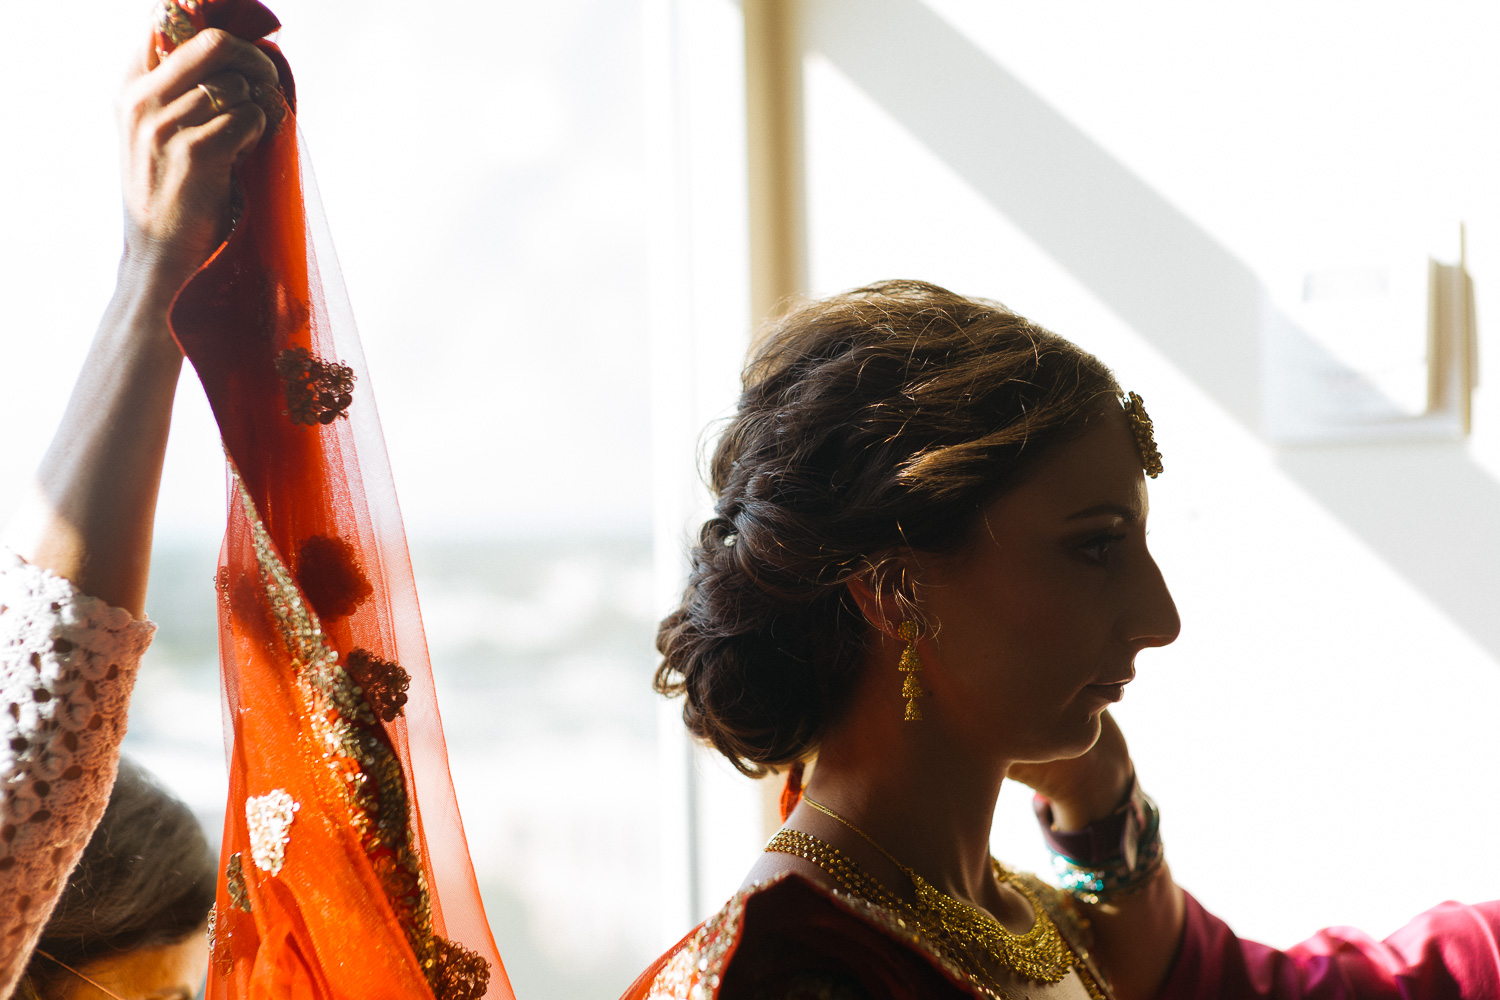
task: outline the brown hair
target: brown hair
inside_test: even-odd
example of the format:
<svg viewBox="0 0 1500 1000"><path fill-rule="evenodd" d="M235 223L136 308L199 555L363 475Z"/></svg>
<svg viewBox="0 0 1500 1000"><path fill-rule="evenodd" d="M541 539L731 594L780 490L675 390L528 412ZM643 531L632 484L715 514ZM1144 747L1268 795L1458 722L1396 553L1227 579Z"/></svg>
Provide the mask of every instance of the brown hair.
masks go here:
<svg viewBox="0 0 1500 1000"><path fill-rule="evenodd" d="M97 959L178 942L201 930L215 899L217 865L197 820L183 803L159 786L145 770L123 757L105 812L86 847L36 946L56 961L34 952L16 994L20 998L49 996L56 983L71 975L59 962L77 969Z"/></svg>
<svg viewBox="0 0 1500 1000"><path fill-rule="evenodd" d="M1120 389L1106 366L1078 347L998 305L917 281L888 281L802 305L775 322L746 366L738 407L719 440L709 471L717 515L703 525L691 554L691 572L682 605L662 621L656 643L663 657L654 686L665 695L685 694L684 719L691 733L718 748L739 770L755 776L810 754L849 701L866 649L870 629L844 584L898 549L951 552L964 542L983 505L1017 481L1049 446L1075 435L1103 398L1117 398Z"/></svg>

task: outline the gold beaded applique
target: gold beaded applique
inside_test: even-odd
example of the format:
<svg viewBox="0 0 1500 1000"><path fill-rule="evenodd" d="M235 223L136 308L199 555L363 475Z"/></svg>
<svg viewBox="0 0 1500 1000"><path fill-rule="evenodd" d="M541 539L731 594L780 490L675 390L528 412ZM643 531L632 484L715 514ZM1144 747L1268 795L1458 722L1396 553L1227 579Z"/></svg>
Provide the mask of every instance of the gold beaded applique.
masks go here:
<svg viewBox="0 0 1500 1000"><path fill-rule="evenodd" d="M281 381L288 408L285 414L295 423L308 426L332 423L335 419L347 418L347 411L352 402L352 392L355 375L350 367L337 362L328 362L313 356L305 347L291 347L279 352L274 364Z"/></svg>
<svg viewBox="0 0 1500 1000"><path fill-rule="evenodd" d="M252 906L246 886L241 853L236 852L230 855L225 867L226 891L233 907L247 913L252 912Z"/></svg>
<svg viewBox="0 0 1500 1000"><path fill-rule="evenodd" d="M263 139L275 136L280 130L291 109L283 93L279 87L271 84L255 83L250 86L250 98L265 114L266 122L263 134Z"/></svg>
<svg viewBox="0 0 1500 1000"><path fill-rule="evenodd" d="M1144 408L1142 397L1134 392L1130 392L1121 402L1138 446L1145 474L1150 478L1157 478L1163 471L1162 458L1154 438L1154 424Z"/></svg>
<svg viewBox="0 0 1500 1000"><path fill-rule="evenodd" d="M336 778L348 811L347 822L357 833L384 892L438 1000L473 1000L484 995L491 972L486 958L434 933L428 888L410 826L410 806L400 760L392 748L371 701L344 666L265 527L247 488L231 461L230 471L233 488L244 510L269 615L291 659L292 688L300 701L299 711L330 773ZM387 709L394 700L394 694L384 703Z"/></svg>
<svg viewBox="0 0 1500 1000"><path fill-rule="evenodd" d="M274 789L264 795L248 797L244 803L253 859L256 867L274 876L279 874L285 862L285 850L290 841L290 828L301 805L283 790Z"/></svg>
<svg viewBox="0 0 1500 1000"><path fill-rule="evenodd" d="M232 937L232 933L226 933L221 937L218 931L218 906L217 901L209 910L207 929L207 941L210 959L214 969L224 975L228 975L232 968L232 957L230 953L228 939Z"/></svg>
<svg viewBox="0 0 1500 1000"><path fill-rule="evenodd" d="M399 715L408 699L407 690L410 683L410 675L395 661L385 661L364 649L356 648L345 657L345 668L362 693L374 713L384 722L390 722Z"/></svg>
<svg viewBox="0 0 1500 1000"><path fill-rule="evenodd" d="M483 956L453 941L435 936L435 952L432 970L427 977L435 995L442 1000L479 1000L486 994L491 974L489 963Z"/></svg>
<svg viewBox="0 0 1500 1000"><path fill-rule="evenodd" d="M154 31L172 48L179 46L193 37L197 32L202 19L199 4L193 0L159 0L152 13ZM172 49L158 47L158 58L164 58Z"/></svg>
<svg viewBox="0 0 1500 1000"><path fill-rule="evenodd" d="M765 849L800 857L828 872L844 891L891 914L899 927L916 929L919 945L955 967L981 994L994 1000L1010 1000L994 971L1005 968L1023 978L1039 982L1058 983L1074 970L1092 999L1105 1000L1106 994L1087 966L1064 939L1039 893L1039 887L1012 875L992 859L996 878L1018 891L1030 903L1035 920L1026 934L1012 934L987 912L942 893L911 870L895 862L911 882L918 898L914 904L900 897L832 845L803 831L784 829L777 833Z"/></svg>

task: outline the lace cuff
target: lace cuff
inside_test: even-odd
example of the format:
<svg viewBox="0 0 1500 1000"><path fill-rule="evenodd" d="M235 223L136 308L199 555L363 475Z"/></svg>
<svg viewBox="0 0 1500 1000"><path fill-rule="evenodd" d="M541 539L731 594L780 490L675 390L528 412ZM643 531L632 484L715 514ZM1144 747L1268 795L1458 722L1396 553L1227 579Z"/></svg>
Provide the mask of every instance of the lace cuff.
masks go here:
<svg viewBox="0 0 1500 1000"><path fill-rule="evenodd" d="M73 583L0 548L0 957L0 997L9 995L70 873L104 810L117 768L119 745L125 731L128 703L141 656L149 644L156 626L77 590Z"/></svg>

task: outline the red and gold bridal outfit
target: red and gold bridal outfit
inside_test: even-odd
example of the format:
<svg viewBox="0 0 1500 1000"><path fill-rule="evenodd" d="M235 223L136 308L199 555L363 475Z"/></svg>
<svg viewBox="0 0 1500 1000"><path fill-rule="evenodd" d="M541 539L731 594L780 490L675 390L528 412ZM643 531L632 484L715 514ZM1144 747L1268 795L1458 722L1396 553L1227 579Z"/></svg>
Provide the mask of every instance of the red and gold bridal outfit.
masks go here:
<svg viewBox="0 0 1500 1000"><path fill-rule="evenodd" d="M995 996L893 912L846 893L833 891L795 874L787 874L737 894L721 909L650 966L623 995L622 1000L904 1000L910 998L945 1000ZM1074 971L1086 995L1107 996L1089 963L1081 928L1053 889L1031 880L1039 890L1055 923L1080 960Z"/></svg>
<svg viewBox="0 0 1500 1000"><path fill-rule="evenodd" d="M990 1000L996 992L945 957L939 946L900 921L897 914L845 892L834 891L790 873L740 893L648 967L623 995L622 1000ZM1500 901L1469 905L1448 902L1427 911L1382 941L1350 928L1329 928L1284 951L1241 938L1188 894L1183 940L1157 1000L1493 1000L1500 997ZM1014 874L1032 885L1078 961L1073 971L1086 992L1112 998L1107 980L1090 963L1088 931L1059 891Z"/></svg>
<svg viewBox="0 0 1500 1000"><path fill-rule="evenodd" d="M932 944L897 926L874 906L826 889L794 874L741 893L651 965L626 992L621 1000L956 1000L987 997L982 987L946 961ZM1473 905L1448 902L1426 912L1381 941L1350 928L1330 928L1284 951L1240 938L1189 895L1183 941L1158 1000L1492 1000L1500 996L1500 901ZM1077 952L1084 943L1077 925L1064 917L1057 922Z"/></svg>
<svg viewBox="0 0 1500 1000"><path fill-rule="evenodd" d="M742 891L647 968L625 993L621 1000L997 1000L1019 992L990 974L997 968L1013 969L1039 988L1018 991L1024 995L1047 992L1043 979L1100 1000L1113 997L1106 975L1093 961L1086 905L1030 876L1010 872L995 864L996 875L1032 900L1036 924L1022 937L1005 932L967 937L953 930L985 915L939 894L903 866L919 897L915 906L893 895L830 844L783 827L765 849L797 855L819 866L841 887L833 890L796 874L786 874ZM1284 951L1241 938L1186 893L1183 937L1157 1000L1493 1000L1500 997L1500 901L1469 906L1449 901L1433 908L1381 942L1350 928L1330 928ZM793 770L781 799L783 820L802 796L799 769ZM886 854L879 844L826 806L808 801ZM1160 829L1150 800L1152 837ZM1048 945L1047 921L1059 932ZM1050 824L1050 808L1038 812Z"/></svg>

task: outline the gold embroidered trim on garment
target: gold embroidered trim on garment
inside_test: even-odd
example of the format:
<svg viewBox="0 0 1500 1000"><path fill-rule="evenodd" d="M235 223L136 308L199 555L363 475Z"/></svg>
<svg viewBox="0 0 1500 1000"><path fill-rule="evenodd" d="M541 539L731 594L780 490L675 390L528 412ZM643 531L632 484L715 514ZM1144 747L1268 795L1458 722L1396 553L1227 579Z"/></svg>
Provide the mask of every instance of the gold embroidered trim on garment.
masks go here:
<svg viewBox="0 0 1500 1000"><path fill-rule="evenodd" d="M227 861L225 868L226 891L232 906L246 913L252 912L252 906L246 886L241 852L234 852Z"/></svg>
<svg viewBox="0 0 1500 1000"><path fill-rule="evenodd" d="M712 1000L717 997L728 962L741 934L744 910L750 898L791 876L784 874L756 884L736 894L715 914L706 920L671 956L652 981L646 995L649 1000ZM970 982L964 970L934 948L910 923L891 911L856 895L835 890L832 900L853 917L878 928L895 942L899 942L920 953L955 984ZM1090 986L1090 996L1095 1000L1108 1000L1107 994L1094 992ZM1085 987L1091 980L1084 978Z"/></svg>
<svg viewBox="0 0 1500 1000"><path fill-rule="evenodd" d="M271 538L240 475L230 461L231 480L246 517L267 605L291 659L301 718L306 721L330 774L334 776L348 810L347 822L360 835L364 849L432 989L439 1000L475 1000L484 994L491 973L486 959L462 946L433 934L431 902L421 862L411 836L409 799L399 759L392 749L368 698L344 667Z"/></svg>
<svg viewBox="0 0 1500 1000"><path fill-rule="evenodd" d="M192 14L196 14L199 9L198 4L190 0L161 0L152 11L154 29L174 46L179 46L193 37L197 31L192 19Z"/></svg>
<svg viewBox="0 0 1500 1000"><path fill-rule="evenodd" d="M739 936L748 891L738 893L719 911L699 926L689 939L680 946L653 980L647 994L648 1000L707 1000L717 995L726 961Z"/></svg>

